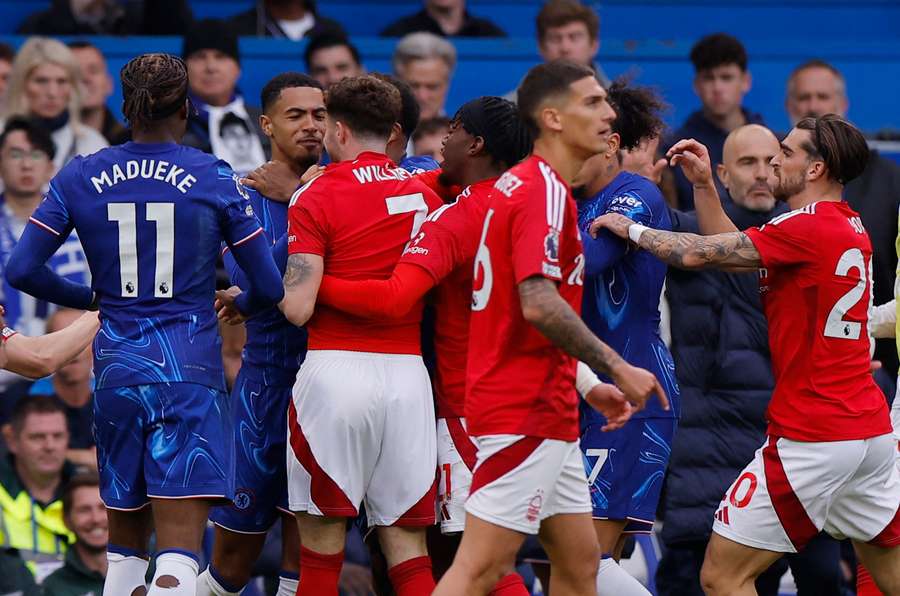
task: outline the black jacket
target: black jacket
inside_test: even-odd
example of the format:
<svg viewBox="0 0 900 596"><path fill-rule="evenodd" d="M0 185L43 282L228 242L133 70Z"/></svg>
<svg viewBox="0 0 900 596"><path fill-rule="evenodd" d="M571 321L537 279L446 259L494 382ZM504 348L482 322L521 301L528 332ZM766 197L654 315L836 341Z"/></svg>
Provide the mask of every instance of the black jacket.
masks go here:
<svg viewBox="0 0 900 596"><path fill-rule="evenodd" d="M256 6L244 12L235 15L227 21L239 36L254 36L263 37L286 38L287 36L276 20L272 19L266 10L262 2L257 2ZM305 38L321 34L347 35L342 27L337 21L315 14L315 25L305 33Z"/></svg>
<svg viewBox="0 0 900 596"><path fill-rule="evenodd" d="M428 32L436 35L445 36L445 34L437 22L424 10L400 19L389 25L379 34L383 37L401 37L414 32ZM506 32L488 19L476 17L466 12L461 29L452 36L459 37L506 37Z"/></svg>
<svg viewBox="0 0 900 596"><path fill-rule="evenodd" d="M759 296L757 273L729 273L718 271L686 271L669 267L666 290L671 313L672 352L682 400L681 420L674 440L662 505L664 520L662 537L667 544L708 539L716 508L728 487L751 459L764 440L766 425L764 414L774 387L766 321ZM725 210L739 229L761 225L787 208L781 204L769 213L752 212L729 202ZM673 231L697 231L693 214L672 212Z"/></svg>

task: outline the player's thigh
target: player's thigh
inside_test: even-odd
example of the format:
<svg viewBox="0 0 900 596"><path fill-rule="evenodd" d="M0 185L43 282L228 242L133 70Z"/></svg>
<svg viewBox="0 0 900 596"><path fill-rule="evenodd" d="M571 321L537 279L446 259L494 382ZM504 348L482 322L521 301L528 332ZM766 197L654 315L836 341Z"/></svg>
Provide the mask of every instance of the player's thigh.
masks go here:
<svg viewBox="0 0 900 596"><path fill-rule="evenodd" d="M469 436L463 418L442 418L437 421L437 454L439 474L438 485L438 500L441 531L446 534L456 534L462 532L465 526L465 503L470 491L474 469L477 459L477 446Z"/></svg>
<svg viewBox="0 0 900 596"><path fill-rule="evenodd" d="M384 368L377 355L367 353L319 350L309 352L298 374L288 412L288 488L291 511L308 511L315 515L356 517L380 453L385 420L383 401L385 376Z"/></svg>
<svg viewBox="0 0 900 596"><path fill-rule="evenodd" d="M215 524L235 533L247 535L266 533L279 516L279 511L287 511L286 448L287 411L291 398L291 387L268 386L248 377L243 370L238 375L231 397L233 426L232 435L235 446L234 497L231 504L213 509L210 518Z"/></svg>
<svg viewBox="0 0 900 596"><path fill-rule="evenodd" d="M194 383L174 382L139 386L135 388L151 413L145 440L144 465L148 497L162 499L202 498L219 500L219 504L225 503L233 497L234 465L234 441L232 436L231 411L228 395L218 389Z"/></svg>
<svg viewBox="0 0 900 596"><path fill-rule="evenodd" d="M596 573L600 557L600 549L589 512L554 515L542 520L539 536L540 541L548 556L553 569L566 573L571 574L572 570L584 569L584 573Z"/></svg>
<svg viewBox="0 0 900 596"><path fill-rule="evenodd" d="M512 571L515 566L516 555L526 538L526 534L503 527L470 514L467 520L466 530L463 535L454 560L454 565L460 565L466 568L472 575L479 576L490 574L495 574L498 578Z"/></svg>
<svg viewBox="0 0 900 596"><path fill-rule="evenodd" d="M384 425L379 454L366 491L366 510L370 526L386 526L424 527L435 523L437 449L434 411L430 380L421 358L417 356L396 355L382 358L386 366L384 409Z"/></svg>
<svg viewBox="0 0 900 596"><path fill-rule="evenodd" d="M853 541L854 547L861 562L870 573L878 586L887 596L895 596L900 595L900 546L884 547L863 542Z"/></svg>
<svg viewBox="0 0 900 596"><path fill-rule="evenodd" d="M144 475L145 436L147 423L146 410L139 391L133 387L119 387L108 389L96 389L94 397L94 436L96 445L101 496L108 508L126 512L139 510L149 504Z"/></svg>
<svg viewBox="0 0 900 596"><path fill-rule="evenodd" d="M825 530L836 536L850 538L861 543L870 543L875 546L886 547L900 545L900 472L897 465L897 442L891 433L863 441L865 453L852 476L835 495L828 514Z"/></svg>

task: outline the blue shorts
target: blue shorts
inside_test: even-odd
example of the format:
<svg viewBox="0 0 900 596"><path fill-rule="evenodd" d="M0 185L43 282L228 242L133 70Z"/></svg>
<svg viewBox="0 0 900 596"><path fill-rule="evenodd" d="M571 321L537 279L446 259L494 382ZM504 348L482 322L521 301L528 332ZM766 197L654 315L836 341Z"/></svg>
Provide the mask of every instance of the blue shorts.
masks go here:
<svg viewBox="0 0 900 596"><path fill-rule="evenodd" d="M94 402L94 427L101 484L101 496L108 507L121 510L134 510L145 506L151 498L178 498L201 497L231 499L233 495L234 449L230 427L230 410L227 394L217 389L190 382L173 382L120 387L96 390Z"/></svg>
<svg viewBox="0 0 900 596"><path fill-rule="evenodd" d="M278 510L290 514L287 502L286 458L287 409L292 397L292 387L266 386L249 378L242 370L238 375L232 392L233 428L235 450L235 493L232 505L212 509L210 519L216 524L226 529L242 533L265 533L278 518Z"/></svg>
<svg viewBox="0 0 900 596"><path fill-rule="evenodd" d="M584 458L585 471L589 479L593 519L628 520L624 533L649 533L652 528L667 466L671 452L671 444L678 421L673 418L644 418L630 420L622 429L604 433L599 424L585 428L581 437L581 448Z"/></svg>

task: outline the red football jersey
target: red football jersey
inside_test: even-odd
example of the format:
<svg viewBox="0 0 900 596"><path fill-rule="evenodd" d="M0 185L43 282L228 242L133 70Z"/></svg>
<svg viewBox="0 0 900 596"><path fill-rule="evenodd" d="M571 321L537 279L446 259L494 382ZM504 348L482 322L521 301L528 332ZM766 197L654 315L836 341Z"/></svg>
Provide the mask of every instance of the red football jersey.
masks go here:
<svg viewBox="0 0 900 596"><path fill-rule="evenodd" d="M869 307L872 301L872 250L870 241L858 215L844 202L820 201L777 217L759 228L748 229L746 233L760 254L764 267L760 272L760 290L769 330L769 340L776 385L767 412L769 434L793 440L822 442L863 439L892 432L885 399L870 373L870 342L867 328Z"/></svg>
<svg viewBox="0 0 900 596"><path fill-rule="evenodd" d="M405 247L416 234L430 211L442 205L440 199L428 188L403 169L397 168L386 155L365 151L355 159L329 165L324 172L294 194L288 214L288 254L309 253L323 256L325 273L344 279L389 279ZM323 305L317 305L315 313L308 323L309 348L316 350L330 349L387 353L420 354L421 306L402 319L383 321L356 317Z"/></svg>
<svg viewBox="0 0 900 596"><path fill-rule="evenodd" d="M464 189L455 202L444 206L431 213L410 246L404 252L400 262L417 265L429 273L437 285L432 294L435 310L435 328L434 341L437 365L435 381L435 393L438 418L464 416L465 387L472 291L473 263L491 190L497 179L491 178L474 184Z"/></svg>
<svg viewBox="0 0 900 596"><path fill-rule="evenodd" d="M478 250L475 259L465 405L468 431L475 436L505 434L515 434L571 441L578 439L578 399L574 384L577 361L555 346L523 317L517 285L529 277L542 276L556 282L561 297L579 314L581 309L584 259L577 224L577 209L568 187L548 163L538 156L531 156L502 175L494 186L483 223Z"/></svg>

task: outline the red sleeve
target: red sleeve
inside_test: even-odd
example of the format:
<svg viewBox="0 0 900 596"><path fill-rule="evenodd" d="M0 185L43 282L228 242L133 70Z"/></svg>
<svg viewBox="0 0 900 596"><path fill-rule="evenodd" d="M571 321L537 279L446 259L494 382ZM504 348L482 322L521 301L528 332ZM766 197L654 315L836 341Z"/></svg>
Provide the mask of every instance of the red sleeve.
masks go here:
<svg viewBox="0 0 900 596"><path fill-rule="evenodd" d="M395 269L391 278L384 280L358 280L354 281L325 275L320 286L317 297L318 302L348 313L369 318L401 318L410 312L413 308L435 284L430 275L419 267L401 263Z"/></svg>
<svg viewBox="0 0 900 596"><path fill-rule="evenodd" d="M776 217L759 228L750 228L745 231L759 253L764 267L774 268L813 262L817 261L814 238L821 237L822 231L816 229L817 218L803 210L797 210Z"/></svg>
<svg viewBox="0 0 900 596"><path fill-rule="evenodd" d="M452 202L462 191L464 187L457 185L444 185L440 183L440 176L443 169L438 169L420 173L415 176L415 179L421 182L435 192L442 201L446 203Z"/></svg>
<svg viewBox="0 0 900 596"><path fill-rule="evenodd" d="M298 191L292 199L292 203L288 210L288 254L306 253L324 256L326 251L327 237L326 231L327 221L327 210L323 209L321 203L321 196L307 186Z"/></svg>
<svg viewBox="0 0 900 596"><path fill-rule="evenodd" d="M562 275L559 260L560 234L566 206L566 194L556 193L549 195L533 192L511 202L509 220L512 254L512 262L515 279L517 284L532 276L542 276L555 281L561 281Z"/></svg>
<svg viewBox="0 0 900 596"><path fill-rule="evenodd" d="M457 267L468 259L474 258L474 252L479 238L471 239L472 234L469 230L472 226L472 222L467 204L458 202L446 205L431 213L401 257L401 262L416 265L422 268L430 274L435 284L439 283ZM470 251L465 251L466 243L473 245Z"/></svg>

